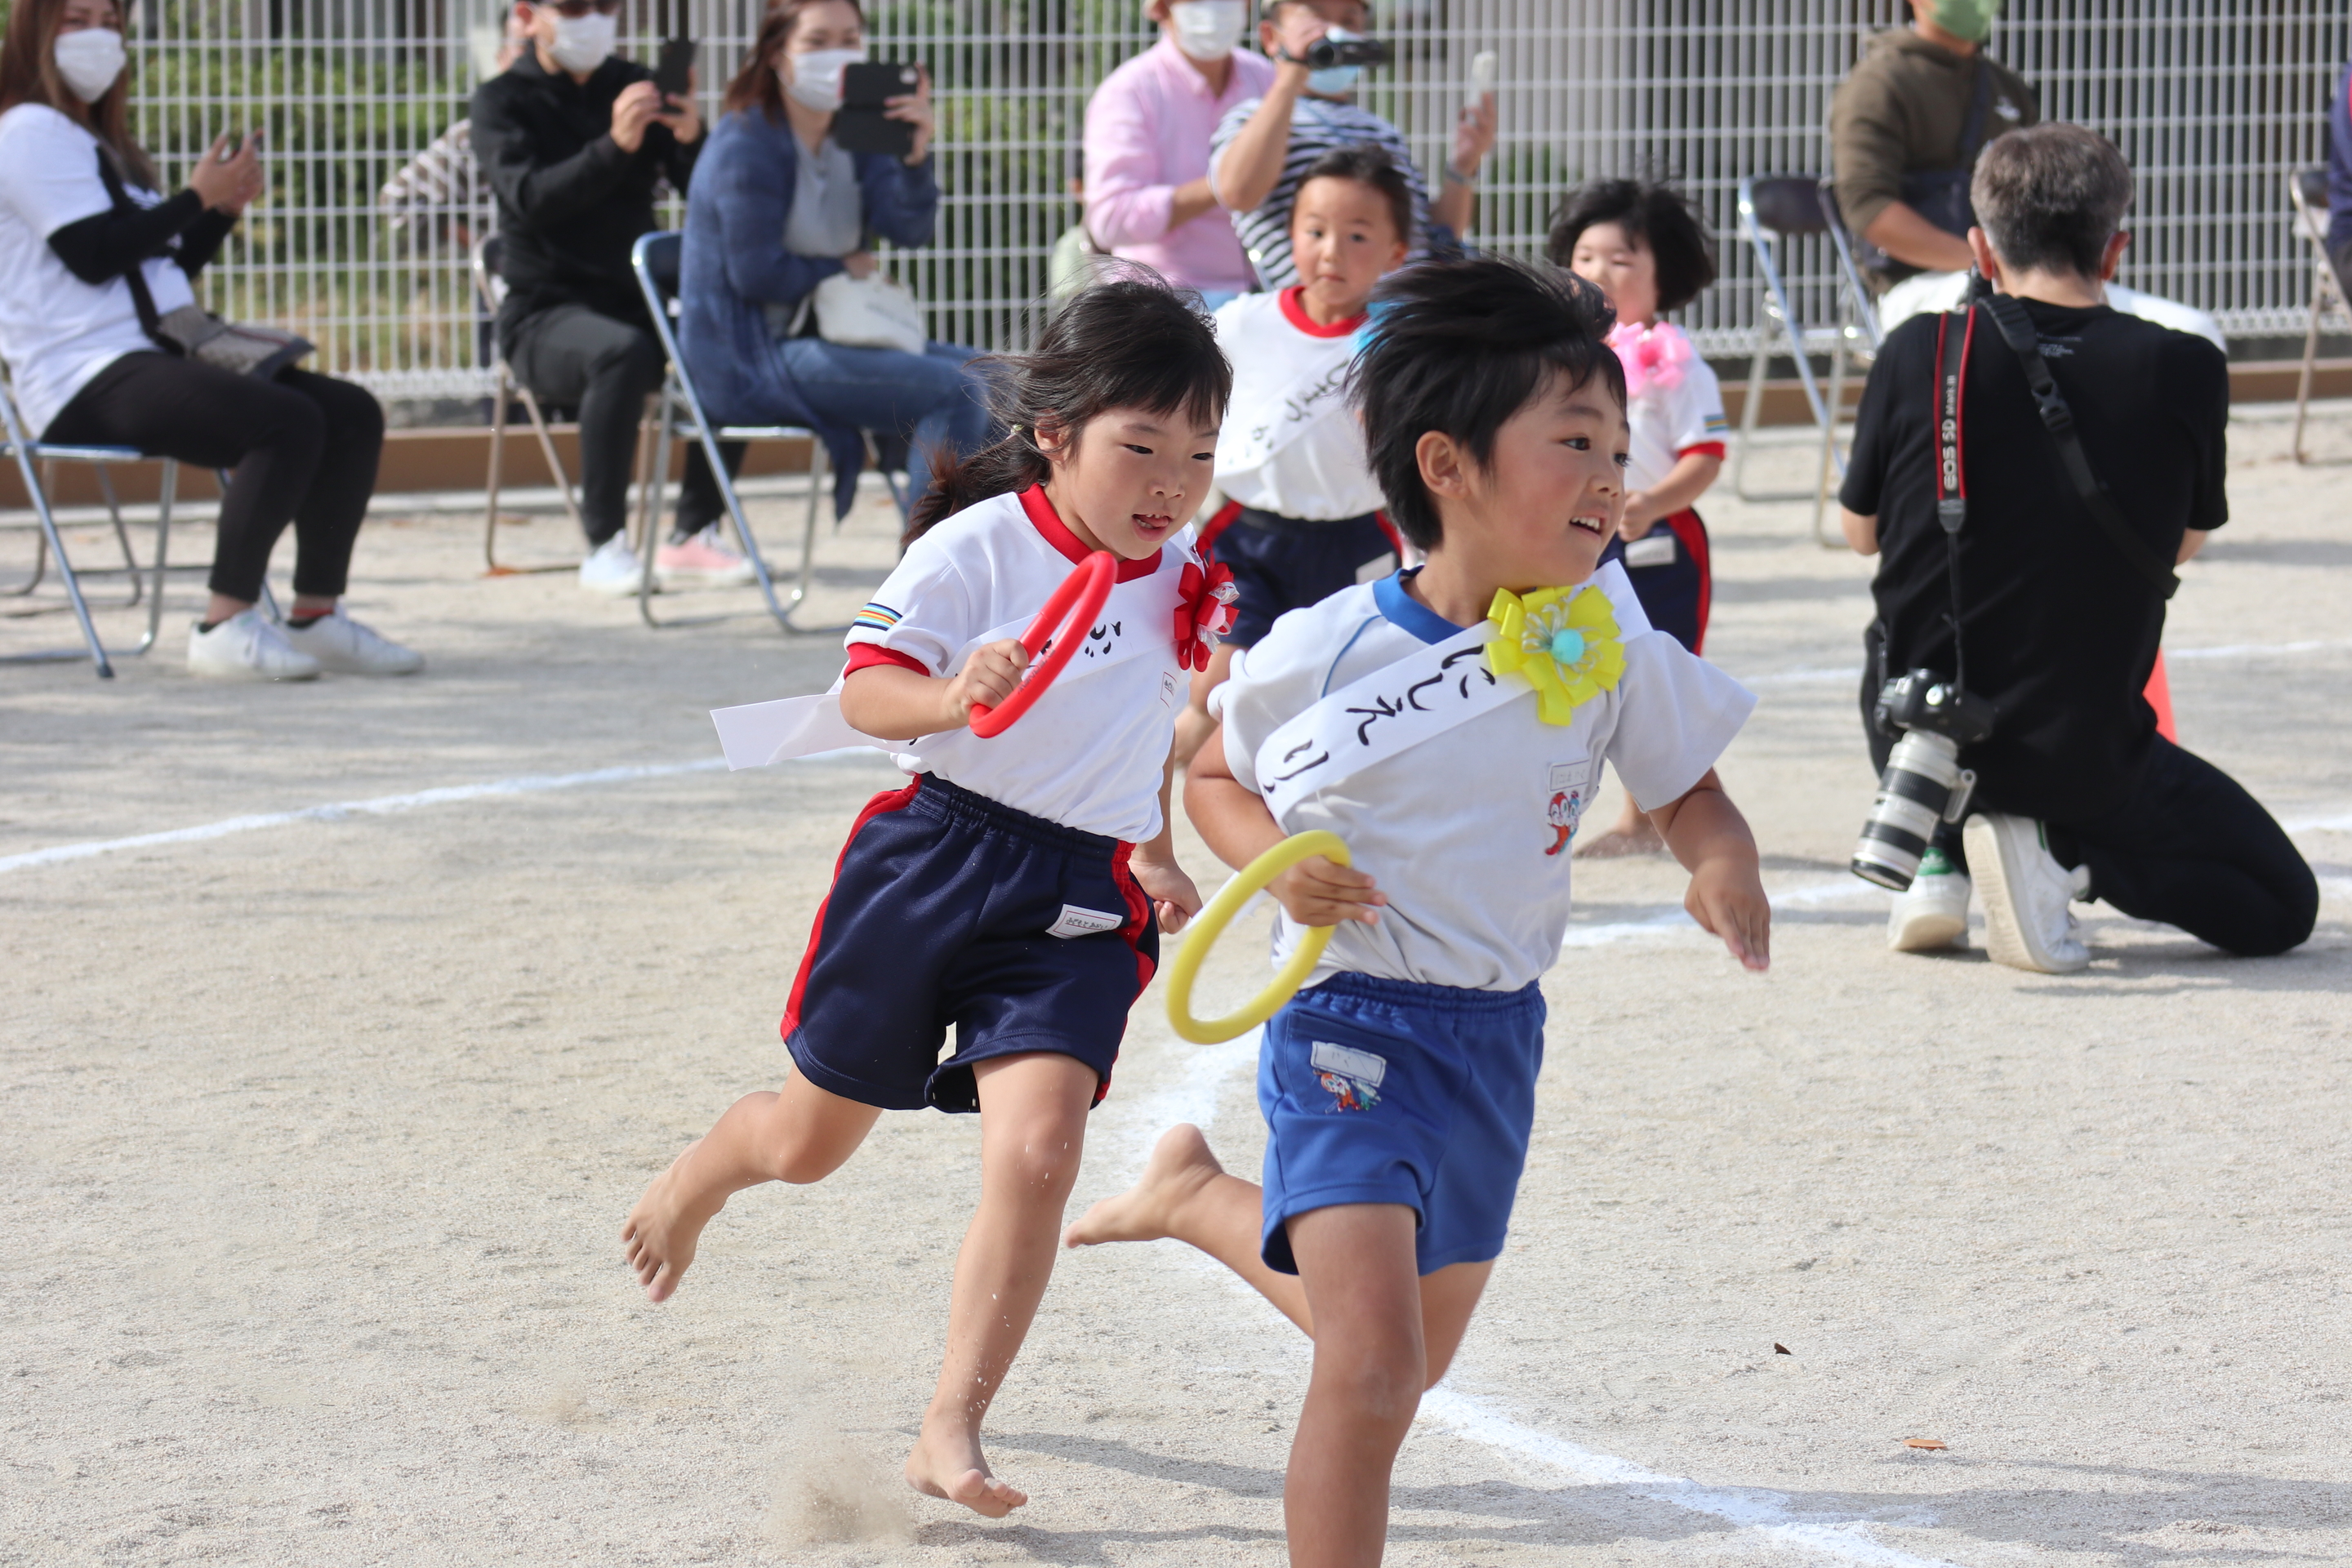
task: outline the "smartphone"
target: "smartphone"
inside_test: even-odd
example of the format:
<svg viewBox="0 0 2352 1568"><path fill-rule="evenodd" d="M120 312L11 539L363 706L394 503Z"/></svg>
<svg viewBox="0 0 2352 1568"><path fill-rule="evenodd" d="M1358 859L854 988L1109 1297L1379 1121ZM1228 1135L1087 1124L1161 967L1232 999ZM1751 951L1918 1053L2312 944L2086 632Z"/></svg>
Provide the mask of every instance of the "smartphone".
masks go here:
<svg viewBox="0 0 2352 1568"><path fill-rule="evenodd" d="M922 81L919 68L913 63L867 61L848 65L844 72L842 106L835 113L831 134L836 145L851 153L885 153L903 159L913 151L915 128L909 123L886 117L884 109L887 100L915 94Z"/></svg>
<svg viewBox="0 0 2352 1568"><path fill-rule="evenodd" d="M690 71L696 58L698 47L697 40L689 37L675 37L663 41L652 80L665 97L685 98L691 90Z"/></svg>
<svg viewBox="0 0 2352 1568"><path fill-rule="evenodd" d="M1475 55L1472 63L1473 96L1477 97L1494 90L1497 76L1498 58L1495 51L1487 50Z"/></svg>
<svg viewBox="0 0 2352 1568"><path fill-rule="evenodd" d="M252 137L257 152L263 134L257 131L250 132L239 130L230 132L228 140L218 161L225 163L234 161L242 152L248 134Z"/></svg>

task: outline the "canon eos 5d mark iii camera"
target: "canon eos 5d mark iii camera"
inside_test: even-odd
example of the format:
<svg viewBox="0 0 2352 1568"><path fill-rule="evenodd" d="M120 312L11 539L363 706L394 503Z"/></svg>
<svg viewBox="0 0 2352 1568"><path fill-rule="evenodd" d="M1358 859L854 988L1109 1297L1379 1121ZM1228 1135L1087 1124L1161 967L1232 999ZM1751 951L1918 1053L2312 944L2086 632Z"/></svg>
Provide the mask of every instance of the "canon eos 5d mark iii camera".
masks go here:
<svg viewBox="0 0 2352 1568"><path fill-rule="evenodd" d="M1915 668L1885 683L1874 707L1878 727L1904 731L1892 750L1851 862L1852 871L1867 880L1899 893L1909 889L1938 825L1962 819L1977 776L1958 764L1958 747L1980 742L1993 732L1994 705L1924 668Z"/></svg>

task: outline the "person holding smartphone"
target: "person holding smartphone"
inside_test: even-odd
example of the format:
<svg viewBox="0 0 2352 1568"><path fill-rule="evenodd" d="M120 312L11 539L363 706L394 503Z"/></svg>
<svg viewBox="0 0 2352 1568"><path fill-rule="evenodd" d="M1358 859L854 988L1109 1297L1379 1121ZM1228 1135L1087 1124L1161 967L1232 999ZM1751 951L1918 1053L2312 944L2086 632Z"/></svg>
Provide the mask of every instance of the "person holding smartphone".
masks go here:
<svg viewBox="0 0 2352 1568"><path fill-rule="evenodd" d="M863 450L859 429L898 435L911 441L910 476L919 500L933 472L985 444L989 416L969 365L977 350L927 341L921 353L834 342L819 334L815 310L803 308L819 284L839 274L864 280L877 272L870 236L907 247L931 241L939 197L930 152L934 125L928 76L914 67L912 90L884 99L878 120L845 110L845 83L866 63L864 14L854 0L783 0L768 9L756 39L730 85L688 204L681 287L681 352L711 417L726 423L807 425L824 437L842 479L835 504L845 511ZM905 150L853 152L844 141L866 146L889 141Z"/></svg>
<svg viewBox="0 0 2352 1568"><path fill-rule="evenodd" d="M530 42L509 69L477 87L470 115L473 152L497 202L507 295L496 327L501 350L517 376L546 402L577 409L581 437L581 509L591 552L579 572L583 588L614 595L635 595L644 570L624 531L638 425L646 397L659 388L666 364L629 262L635 240L656 228L653 195L660 179L687 191L701 148L703 127L691 93L664 94L647 66L614 56L621 0L549 0L514 7ZM701 451L689 449L676 531L651 564L662 578L749 582L750 563L719 542L715 525L723 507Z"/></svg>

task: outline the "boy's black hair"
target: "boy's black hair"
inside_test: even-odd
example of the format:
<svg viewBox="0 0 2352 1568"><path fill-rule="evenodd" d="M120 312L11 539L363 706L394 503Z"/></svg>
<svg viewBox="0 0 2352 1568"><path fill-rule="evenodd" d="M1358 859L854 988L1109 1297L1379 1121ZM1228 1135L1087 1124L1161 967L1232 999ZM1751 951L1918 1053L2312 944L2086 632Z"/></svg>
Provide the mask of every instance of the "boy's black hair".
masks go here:
<svg viewBox="0 0 2352 1568"><path fill-rule="evenodd" d="M1344 179L1367 186L1383 197L1388 204L1398 239L1411 247L1415 237L1412 187L1385 150L1373 143L1350 143L1324 153L1304 173L1294 191L1302 193L1308 183L1320 178ZM1292 219L1296 221L1296 195Z"/></svg>
<svg viewBox="0 0 2352 1568"><path fill-rule="evenodd" d="M1009 432L1003 438L934 474L934 483L910 516L903 542L910 543L944 518L991 497L1024 490L1049 477L1051 466L1036 442L1040 424L1062 428L1075 443L1087 422L1113 408L1130 407L1214 424L1221 416L1231 394L1232 374L1197 292L1177 289L1149 267L1121 262L1107 277L1072 297L1046 322L1030 353L984 357L971 367L987 380L994 416Z"/></svg>
<svg viewBox="0 0 2352 1568"><path fill-rule="evenodd" d="M1569 268L1579 236L1588 228L1606 222L1619 225L1629 237L1646 246L1655 258L1659 312L1663 314L1685 306L1717 278L1716 244L1697 209L1680 191L1665 182L1617 178L1591 182L1570 193L1554 216L1547 247L1548 258L1556 267Z"/></svg>
<svg viewBox="0 0 2352 1568"><path fill-rule="evenodd" d="M1349 396L1362 416L1370 468L1385 498L1388 514L1408 540L1426 551L1443 541L1442 519L1422 479L1416 446L1424 432L1439 431L1462 445L1481 468L1490 463L1499 428L1560 377L1573 389L1599 378L1622 407L1626 397L1622 365L1605 340L1615 316L1602 290L1570 273L1539 269L1499 257L1479 256L1409 267L1387 278L1374 294L1368 339L1351 371Z"/></svg>

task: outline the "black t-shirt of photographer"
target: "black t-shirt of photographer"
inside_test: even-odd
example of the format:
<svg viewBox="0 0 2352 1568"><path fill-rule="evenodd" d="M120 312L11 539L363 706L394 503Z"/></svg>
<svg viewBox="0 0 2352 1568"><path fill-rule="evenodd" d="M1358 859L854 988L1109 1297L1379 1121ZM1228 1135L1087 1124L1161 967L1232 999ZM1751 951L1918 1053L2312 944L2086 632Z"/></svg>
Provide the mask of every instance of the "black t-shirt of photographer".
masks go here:
<svg viewBox="0 0 2352 1568"><path fill-rule="evenodd" d="M1962 453L1969 509L1959 548L1968 688L1998 705L1996 734L1961 755L1979 774L1977 800L1985 806L2058 821L2083 820L2116 808L2136 783L2156 731L2155 715L2142 696L2158 648L2166 605L2158 589L2121 554L2071 487L2016 357L1979 310L1964 386ZM2185 529L2211 530L2225 522L2226 357L2208 341L2103 307L2074 309L2025 300L2048 364L2074 416L2084 451L2128 523L2168 562L2176 556ZM1932 418L1938 315L1906 320L1890 334L1868 376L1841 502L1854 513L1877 515L1882 560L1872 588L1887 642L1884 672L1920 667L1953 674L1946 538L1936 519Z"/></svg>

